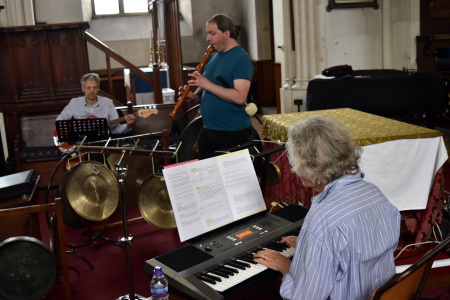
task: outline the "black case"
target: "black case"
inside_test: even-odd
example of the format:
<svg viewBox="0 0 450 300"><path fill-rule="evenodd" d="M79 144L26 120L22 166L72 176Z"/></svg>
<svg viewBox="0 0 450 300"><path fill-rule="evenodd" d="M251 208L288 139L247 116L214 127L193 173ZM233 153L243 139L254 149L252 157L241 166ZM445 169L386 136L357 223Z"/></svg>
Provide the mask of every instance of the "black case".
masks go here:
<svg viewBox="0 0 450 300"><path fill-rule="evenodd" d="M35 185L37 175L34 169L13 174L0 177L0 200L5 200L10 198L19 197L23 195L27 195L31 193Z"/></svg>

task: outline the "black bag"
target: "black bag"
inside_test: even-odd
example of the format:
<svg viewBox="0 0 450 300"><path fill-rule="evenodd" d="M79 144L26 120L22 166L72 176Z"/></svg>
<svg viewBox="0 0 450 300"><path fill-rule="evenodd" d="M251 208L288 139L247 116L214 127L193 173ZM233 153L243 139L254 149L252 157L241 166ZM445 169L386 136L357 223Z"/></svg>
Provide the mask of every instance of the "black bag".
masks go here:
<svg viewBox="0 0 450 300"><path fill-rule="evenodd" d="M338 77L349 76L353 76L353 70L351 66L349 65L338 65L340 66L336 66L325 69L322 71L322 75L329 77Z"/></svg>

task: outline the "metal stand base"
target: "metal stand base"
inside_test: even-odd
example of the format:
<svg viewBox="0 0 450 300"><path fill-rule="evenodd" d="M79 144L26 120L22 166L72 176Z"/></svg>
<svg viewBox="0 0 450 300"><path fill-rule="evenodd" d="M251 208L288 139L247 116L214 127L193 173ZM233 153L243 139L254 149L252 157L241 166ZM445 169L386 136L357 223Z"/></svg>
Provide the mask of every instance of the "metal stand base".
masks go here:
<svg viewBox="0 0 450 300"><path fill-rule="evenodd" d="M135 294L134 299L137 300L147 300L147 298L145 297L141 296L137 294ZM117 300L129 300L130 298L130 296L129 295L126 295L122 296L116 299ZM150 298L148 298L148 299L152 299Z"/></svg>

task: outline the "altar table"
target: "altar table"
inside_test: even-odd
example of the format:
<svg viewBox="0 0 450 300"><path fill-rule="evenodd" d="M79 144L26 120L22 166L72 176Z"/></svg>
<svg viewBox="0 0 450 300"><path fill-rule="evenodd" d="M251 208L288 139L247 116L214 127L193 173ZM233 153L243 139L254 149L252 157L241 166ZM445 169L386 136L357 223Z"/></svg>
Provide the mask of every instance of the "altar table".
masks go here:
<svg viewBox="0 0 450 300"><path fill-rule="evenodd" d="M409 124L348 108L334 109L262 116L262 136L265 150L270 149L286 142L288 128L292 125L301 121L313 115L327 115L333 117L343 123L349 130L352 137L356 144L362 147L363 151L360 162L360 168L365 174L365 180L375 183L391 202L401 211L402 219L402 224L414 238L416 243L430 238L432 227L436 222L441 223L444 199L442 166L448 159L446 143L446 137L439 131ZM265 188L265 201L282 201L289 203L298 202L308 208L311 204L312 190L304 187L300 179L292 172L285 152L277 152L271 157L280 169L282 174L280 183L276 186Z"/></svg>

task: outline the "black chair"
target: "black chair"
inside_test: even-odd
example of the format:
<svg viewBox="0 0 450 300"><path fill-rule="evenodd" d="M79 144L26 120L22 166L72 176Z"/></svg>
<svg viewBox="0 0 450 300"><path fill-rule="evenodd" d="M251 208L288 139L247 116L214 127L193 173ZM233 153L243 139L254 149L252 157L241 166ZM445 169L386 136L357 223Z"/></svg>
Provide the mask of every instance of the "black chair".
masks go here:
<svg viewBox="0 0 450 300"><path fill-rule="evenodd" d="M373 293L371 300L397 300L410 299L411 295L415 294L414 299L419 299L426 283L431 268L437 254L445 249L450 243L450 237L447 238L430 251L423 257L404 271L391 279Z"/></svg>

